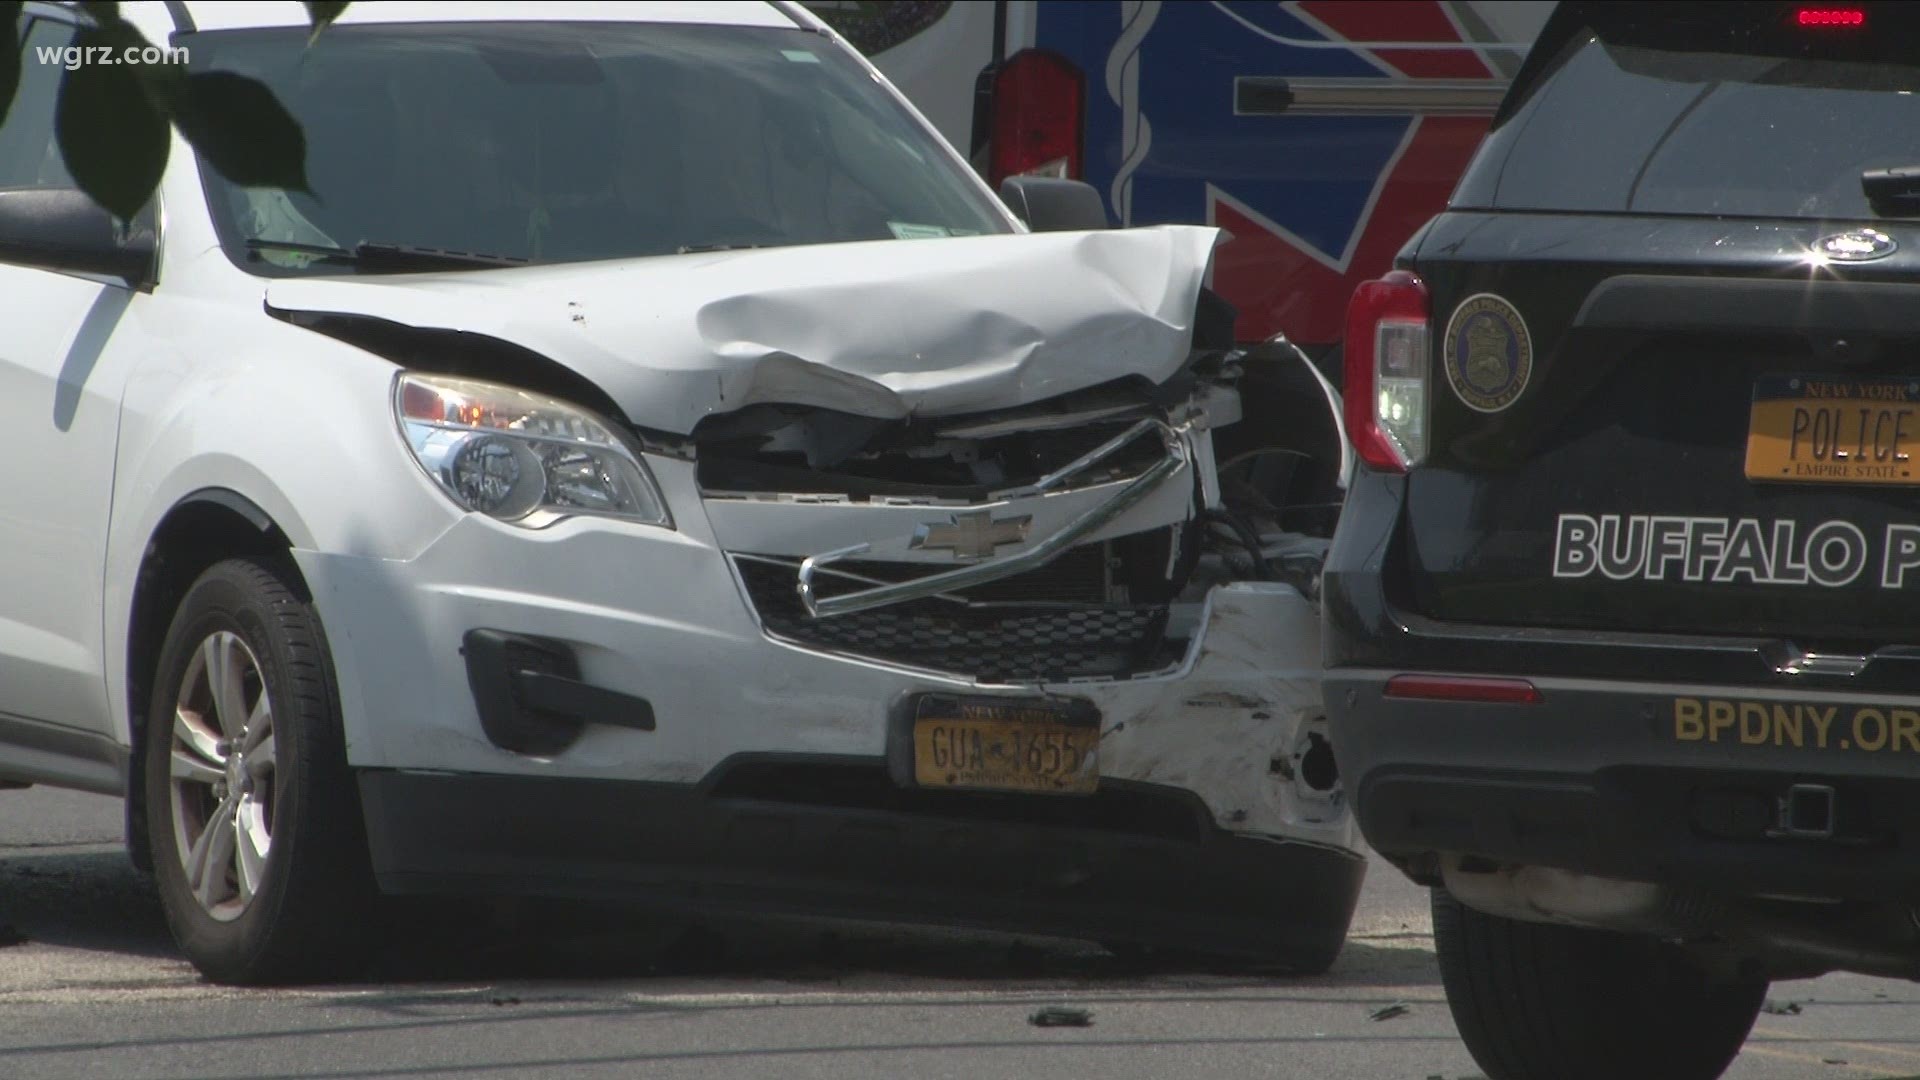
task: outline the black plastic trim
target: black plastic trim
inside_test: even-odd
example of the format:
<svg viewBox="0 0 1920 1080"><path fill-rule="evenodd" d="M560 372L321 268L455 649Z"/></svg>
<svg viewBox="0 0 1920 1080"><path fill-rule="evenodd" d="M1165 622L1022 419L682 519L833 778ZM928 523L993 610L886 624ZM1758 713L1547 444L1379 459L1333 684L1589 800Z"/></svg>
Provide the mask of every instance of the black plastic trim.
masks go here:
<svg viewBox="0 0 1920 1080"><path fill-rule="evenodd" d="M106 736L20 717L0 714L0 762L0 780L24 783L44 783L110 795L122 795L127 789L129 758L127 750Z"/></svg>
<svg viewBox="0 0 1920 1080"><path fill-rule="evenodd" d="M591 722L651 732L657 727L650 701L596 686L579 680L550 673L522 670L512 674L514 696L524 707L533 710L581 717Z"/></svg>
<svg viewBox="0 0 1920 1080"><path fill-rule="evenodd" d="M66 188L0 190L0 221L5 221L4 242L0 242L0 261L66 274L109 277L134 290L148 291L154 283L158 246L155 215L145 207L124 227L82 191Z"/></svg>
<svg viewBox="0 0 1920 1080"><path fill-rule="evenodd" d="M1345 934L1365 872L1365 858L1336 848L1210 831L1198 842L1005 819L711 796L715 786L380 770L359 774L373 864L382 890L393 892L632 898L703 911L778 912L972 926L1090 939L1160 943L1229 955L1270 957L1286 951L1318 953Z"/></svg>
<svg viewBox="0 0 1920 1080"><path fill-rule="evenodd" d="M1110 228L1104 202L1097 189L1079 180L1027 175L1013 175L1002 180L998 193L1003 202L1035 232L1097 230Z"/></svg>
<svg viewBox="0 0 1920 1080"><path fill-rule="evenodd" d="M470 688L484 733L498 746L517 753L543 755L555 753L574 743L589 722L646 731L655 730L655 714L648 700L583 682L572 649L557 641L489 629L472 629L464 635L462 643Z"/></svg>
<svg viewBox="0 0 1920 1080"><path fill-rule="evenodd" d="M210 487L198 489L181 498L175 505L174 509L195 503L216 505L234 512L262 533L272 532L276 527L275 522L262 508L242 495L227 489Z"/></svg>

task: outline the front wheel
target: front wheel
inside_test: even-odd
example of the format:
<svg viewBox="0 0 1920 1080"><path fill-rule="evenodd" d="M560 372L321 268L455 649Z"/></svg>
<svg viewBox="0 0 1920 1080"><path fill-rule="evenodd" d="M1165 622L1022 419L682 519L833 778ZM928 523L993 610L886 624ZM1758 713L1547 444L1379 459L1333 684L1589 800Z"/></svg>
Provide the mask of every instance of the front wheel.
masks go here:
<svg viewBox="0 0 1920 1080"><path fill-rule="evenodd" d="M320 626L290 567L255 559L231 559L209 568L185 594L167 634L156 671L145 746L146 814L157 888L174 937L190 961L212 980L233 983L276 983L342 973L360 953L373 894L358 799L346 761L331 665Z"/></svg>
<svg viewBox="0 0 1920 1080"><path fill-rule="evenodd" d="M1763 1004L1768 982L1755 978L1715 979L1675 945L1649 937L1504 919L1470 909L1441 889L1433 890L1432 905L1437 957L1448 1002L1463 1042L1490 1080L1712 1080L1723 1073L1743 1044Z"/></svg>

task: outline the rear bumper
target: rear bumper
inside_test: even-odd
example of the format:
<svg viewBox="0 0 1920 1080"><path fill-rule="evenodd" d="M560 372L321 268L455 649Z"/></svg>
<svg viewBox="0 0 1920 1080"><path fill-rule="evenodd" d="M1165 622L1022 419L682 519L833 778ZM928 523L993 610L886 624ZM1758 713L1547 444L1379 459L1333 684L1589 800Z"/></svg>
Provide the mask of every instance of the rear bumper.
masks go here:
<svg viewBox="0 0 1920 1080"><path fill-rule="evenodd" d="M1906 899L1920 896L1920 718L1901 730L1894 712L1918 712L1919 686L1892 657L1854 678L1784 674L1791 645L1765 639L1472 625L1423 619L1392 602L1403 558L1401 479L1362 472L1349 496L1324 578L1326 698L1331 741L1365 838L1378 850L1406 865L1430 855L1467 855L1509 864L1551 866L1610 878L1695 885L1727 894ZM1387 681L1402 673L1498 676L1530 680L1543 694L1541 703L1508 705L1388 698ZM1777 837L1779 801L1800 783L1833 788L1839 835L1823 841ZM1707 739L1676 717L1676 699L1733 702L1737 721ZM1775 706L1836 709L1824 742L1804 720L1798 741L1770 718ZM1770 720L1740 727L1738 704L1764 705Z"/></svg>
<svg viewBox="0 0 1920 1080"><path fill-rule="evenodd" d="M1098 940L1127 940L1257 957L1322 949L1343 937L1358 895L1366 861L1350 851L1310 843L1249 838L1219 831L1191 793L1146 784L1107 784L1093 799L959 796L897 789L879 759L737 758L700 785L368 770L359 773L374 867L385 892L624 897L713 910L792 912L986 927Z"/></svg>
<svg viewBox="0 0 1920 1080"><path fill-rule="evenodd" d="M1860 695L1755 693L1697 685L1535 678L1544 700L1528 706L1390 699L1384 692L1390 672L1330 672L1327 685L1336 754L1354 793L1361 831L1382 854L1402 859L1449 852L1506 863L1557 867L1610 878L1696 885L1721 893L1886 899L1920 897L1920 740L1891 741L1891 714L1912 704ZM1780 803L1797 784L1832 788L1836 836L1820 840L1780 837ZM1769 719L1721 729L1712 740L1675 716L1675 700L1766 703ZM1772 706L1835 709L1823 744L1814 723L1802 721L1798 734L1773 722Z"/></svg>

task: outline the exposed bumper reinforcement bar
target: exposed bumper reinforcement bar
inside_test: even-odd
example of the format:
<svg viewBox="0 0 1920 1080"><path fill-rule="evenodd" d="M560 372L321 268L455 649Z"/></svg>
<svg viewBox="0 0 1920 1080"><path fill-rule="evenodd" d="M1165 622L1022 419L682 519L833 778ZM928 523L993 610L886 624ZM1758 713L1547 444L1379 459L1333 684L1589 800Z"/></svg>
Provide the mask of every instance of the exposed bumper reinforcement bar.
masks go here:
<svg viewBox="0 0 1920 1080"><path fill-rule="evenodd" d="M864 543L806 557L798 569L797 590L810 617L825 618L932 596L1017 575L1042 566L1140 502L1181 469L1190 460L1182 432L1157 419L1146 419L1075 461L1026 488L1006 494L1012 498L1042 494L1149 433L1159 433L1167 454L1109 499L1024 551L901 582L890 583L833 597L818 597L813 587L814 576L821 567L868 552L872 545Z"/></svg>

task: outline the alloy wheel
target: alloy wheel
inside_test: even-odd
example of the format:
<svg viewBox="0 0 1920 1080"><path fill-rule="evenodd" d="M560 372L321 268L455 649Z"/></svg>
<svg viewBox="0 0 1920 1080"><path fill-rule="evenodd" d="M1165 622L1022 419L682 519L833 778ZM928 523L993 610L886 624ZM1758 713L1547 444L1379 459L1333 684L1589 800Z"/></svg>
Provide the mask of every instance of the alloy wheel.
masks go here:
<svg viewBox="0 0 1920 1080"><path fill-rule="evenodd" d="M190 890L208 915L225 922L240 917L262 885L272 841L277 763L271 703L256 655L237 634L224 630L211 633L192 654L177 694L171 733L170 793L176 847Z"/></svg>

